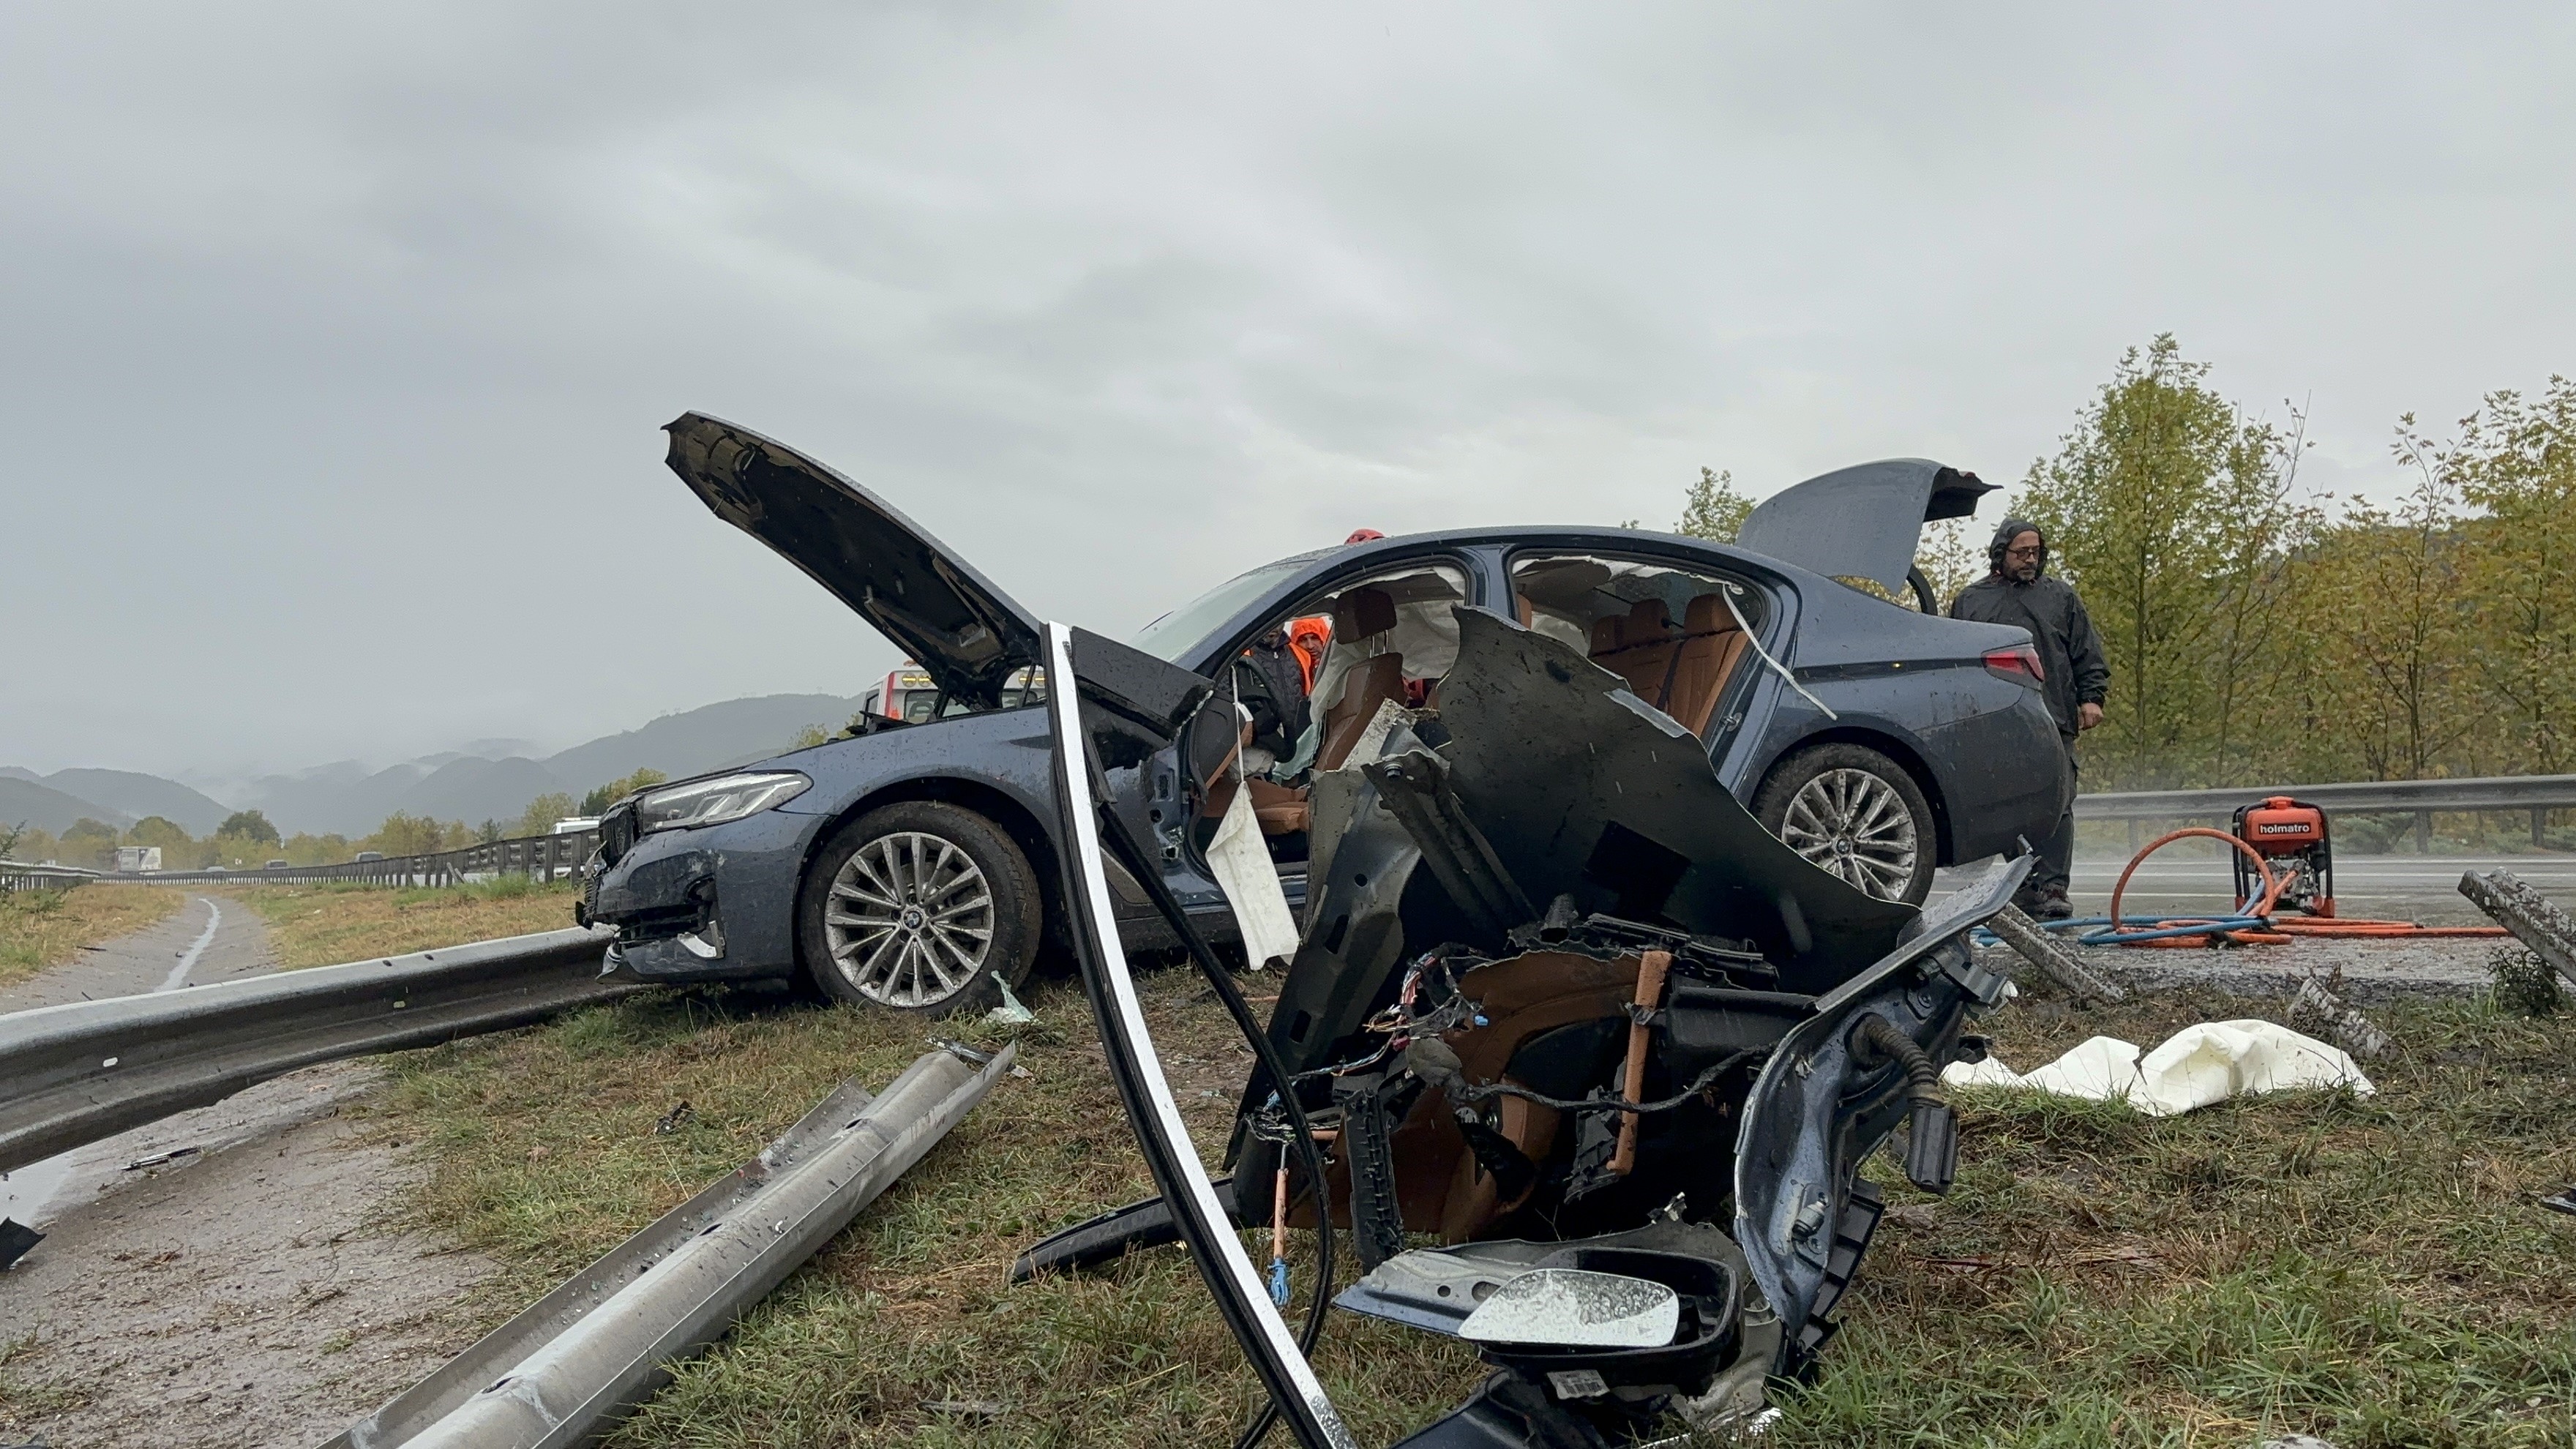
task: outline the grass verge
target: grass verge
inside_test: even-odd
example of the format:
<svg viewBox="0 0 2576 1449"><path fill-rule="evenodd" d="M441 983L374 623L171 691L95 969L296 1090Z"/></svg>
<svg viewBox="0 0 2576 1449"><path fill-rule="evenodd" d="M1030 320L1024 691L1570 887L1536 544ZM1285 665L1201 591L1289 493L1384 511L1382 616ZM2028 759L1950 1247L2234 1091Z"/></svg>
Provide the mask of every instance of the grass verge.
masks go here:
<svg viewBox="0 0 2576 1449"><path fill-rule="evenodd" d="M2538 1210L2533 1195L2576 1181L2576 1024L2446 1005L2383 1013L2405 1055L2372 1068L2379 1094L2295 1093L2154 1121L2111 1107L1989 1093L1964 1102L1961 1181L1943 1202L1912 1194L1883 1160L1870 1168L1898 1203L1845 1306L1819 1382L1791 1395L1770 1443L1802 1445L2248 1445L2287 1431L2319 1434L2344 1449L2405 1445L2534 1446L2576 1443L2576 1346L2563 1287L2576 1263L2576 1222ZM1043 1233L1150 1191L1076 990L1060 981L1031 994L1042 1024L1019 1032L1028 1078L1008 1082L921 1165L621 1432L620 1444L1051 1445L1223 1442L1242 1423L1255 1389L1183 1253L1157 1250L1100 1277L1005 1286L1010 1256ZM992 1029L675 991L633 999L530 1032L409 1057L375 1108L380 1131L424 1146L433 1168L413 1214L505 1264L496 1319L749 1155L844 1075L882 1084L939 1028L993 1042ZM1479 1370L1459 1345L1337 1314L1317 1364L1365 1442L1388 1443L1463 1397ZM1192 974L1146 976L1159 1041L1203 1147L1217 1147L1246 1058ZM2013 1007L1989 1024L2000 1055L2025 1069L2095 1033L2151 1043L2188 1022L2256 1014L2245 1000L2180 993L2083 1014L2046 1002ZM990 1423L930 1407L974 1399L1007 1406ZM693 1110L677 1132L653 1127L683 1099Z"/></svg>
<svg viewBox="0 0 2576 1449"><path fill-rule="evenodd" d="M0 893L0 986L12 984L71 960L81 947L101 944L154 924L178 910L188 898L183 891L167 887L89 885L66 891Z"/></svg>
<svg viewBox="0 0 2576 1449"><path fill-rule="evenodd" d="M229 893L265 919L280 967L291 969L435 949L461 943L568 928L577 892L570 882L536 883L522 875L487 882L437 888L390 888L361 884L320 883L232 888Z"/></svg>

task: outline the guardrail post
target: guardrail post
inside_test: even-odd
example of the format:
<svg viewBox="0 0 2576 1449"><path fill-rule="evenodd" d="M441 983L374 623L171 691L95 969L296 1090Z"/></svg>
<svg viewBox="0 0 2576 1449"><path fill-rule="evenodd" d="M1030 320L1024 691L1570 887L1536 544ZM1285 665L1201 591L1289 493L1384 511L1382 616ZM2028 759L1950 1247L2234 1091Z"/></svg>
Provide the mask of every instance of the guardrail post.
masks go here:
<svg viewBox="0 0 2576 1449"><path fill-rule="evenodd" d="M2416 849L2419 854L2429 855L2431 848L2432 811L2428 810L2419 810L2414 812Z"/></svg>
<svg viewBox="0 0 2576 1449"><path fill-rule="evenodd" d="M2576 920L2509 871L2464 872L2458 891L2572 984L2576 986Z"/></svg>
<svg viewBox="0 0 2576 1449"><path fill-rule="evenodd" d="M2546 808L2535 807L2530 813L2531 843L2535 849L2544 847L2545 843L2544 831L2548 812Z"/></svg>

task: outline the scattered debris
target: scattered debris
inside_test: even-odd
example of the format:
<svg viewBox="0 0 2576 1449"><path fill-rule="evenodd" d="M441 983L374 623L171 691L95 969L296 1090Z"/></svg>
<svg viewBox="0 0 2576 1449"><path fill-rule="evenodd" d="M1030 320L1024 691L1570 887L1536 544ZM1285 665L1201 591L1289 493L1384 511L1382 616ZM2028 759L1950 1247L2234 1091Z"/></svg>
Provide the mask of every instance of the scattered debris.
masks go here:
<svg viewBox="0 0 2576 1449"><path fill-rule="evenodd" d="M2554 1015L2565 1002L2557 973L2538 953L2518 947L2503 947L2490 953L2489 962L2494 1000L2498 1008L2516 1015L2536 1018Z"/></svg>
<svg viewBox="0 0 2576 1449"><path fill-rule="evenodd" d="M2543 1197L2539 1200L2542 1206L2551 1210L2571 1215L2576 1215L2576 1186L2572 1186L2554 1195Z"/></svg>
<svg viewBox="0 0 2576 1449"><path fill-rule="evenodd" d="M1950 1184L1958 1140L1935 1084L1972 1018L2006 1001L2011 981L1970 949L1969 933L2005 907L2033 861L1997 861L1928 910L1871 896L1781 844L1717 779L1700 739L1566 639L1461 605L1455 653L1432 707L1388 710L1383 738L1317 778L1309 850L1307 927L1265 1029L1237 1012L1258 1065L1242 1088L1224 1186L1209 1177L1151 1039L1108 908L1082 913L1074 939L1110 1066L1163 1197L1062 1230L1023 1255L1028 1271L1080 1270L1175 1237L1186 1243L1273 1403L1246 1443L1283 1418L1303 1446L1350 1442L1308 1359L1327 1302L1472 1343L1493 1372L1417 1445L1596 1445L1650 1437L1667 1418L1738 1425L1763 1411L1763 1384L1812 1363L1885 1205L1857 1167L1906 1124L1905 1172L1929 1191ZM1057 797L1076 901L1108 902L1110 864L1133 876L1228 1004L1219 963L1098 783L1094 763L1180 748L1208 682L1107 640L1047 626L1049 674L1077 685L1052 694ZM1266 1223L1355 1247L1365 1276L1337 1298L1319 1268L1300 1331L1235 1229ZM1729 662L1695 634L1644 674L1676 677ZM1644 586L1599 567L1589 587ZM1649 615L1665 602L1614 594ZM1408 1249L1413 1234L1454 1245Z"/></svg>
<svg viewBox="0 0 2576 1449"><path fill-rule="evenodd" d="M1001 997L1001 1002L986 1013L984 1019L988 1024L1003 1025L1027 1025L1036 1021L1035 1013L1025 1006L1012 991L1009 984L997 971L993 978Z"/></svg>
<svg viewBox="0 0 2576 1449"><path fill-rule="evenodd" d="M976 1418L989 1421L999 1419L1007 1413L1007 1406L1000 1401L975 1399L971 1400L925 1400L919 1406L924 1413L953 1415Z"/></svg>
<svg viewBox="0 0 2576 1449"><path fill-rule="evenodd" d="M7 1270L44 1238L46 1234L7 1218L0 1218L0 1270Z"/></svg>
<svg viewBox="0 0 2576 1449"><path fill-rule="evenodd" d="M2530 951L2571 983L2576 983L2576 919L2507 870L2464 872L2458 887L2460 893L2524 944Z"/></svg>
<svg viewBox="0 0 2576 1449"><path fill-rule="evenodd" d="M2295 1434L2284 1437L2265 1441L2259 1449L2336 1449L2330 1442L2304 1434Z"/></svg>
<svg viewBox="0 0 2576 1449"><path fill-rule="evenodd" d="M1009 1069L1015 1052L1007 1047L979 1069L948 1050L926 1053L873 1098L856 1080L842 1083L769 1147L595 1262L419 1383L330 1441L328 1448L517 1449L590 1442L667 1379L670 1362L694 1353L727 1332L737 1318L823 1246L954 1127Z"/></svg>
<svg viewBox="0 0 2576 1449"><path fill-rule="evenodd" d="M164 1165L173 1161L198 1154L202 1150L196 1146L182 1146L134 1160L126 1164L123 1170L132 1171Z"/></svg>
<svg viewBox="0 0 2576 1449"><path fill-rule="evenodd" d="M653 1130L654 1135L671 1135L695 1116L693 1105L688 1101L683 1099L656 1120Z"/></svg>
<svg viewBox="0 0 2576 1449"><path fill-rule="evenodd" d="M2093 1100L2119 1100L2149 1116L2174 1115L2233 1097L2296 1089L2346 1087L2363 1096L2375 1090L2352 1057L2337 1047L2264 1020L2245 1019L2188 1026L2142 1057L2137 1045L2109 1037L2094 1037L2028 1075L2015 1073L1998 1060L1950 1065L1941 1079L1952 1086L2001 1086Z"/></svg>
<svg viewBox="0 0 2576 1449"><path fill-rule="evenodd" d="M2312 977L2303 981L2292 997L2286 1014L2291 1026L2315 1031L2361 1060L2375 1060L2388 1055L2395 1047L2386 1033L2338 997L2321 982Z"/></svg>
<svg viewBox="0 0 2576 1449"><path fill-rule="evenodd" d="M2072 955L2017 906L2008 905L1984 926L2071 994L2079 1004L2095 1001L2115 1003L2125 1000L2126 991L2078 963Z"/></svg>

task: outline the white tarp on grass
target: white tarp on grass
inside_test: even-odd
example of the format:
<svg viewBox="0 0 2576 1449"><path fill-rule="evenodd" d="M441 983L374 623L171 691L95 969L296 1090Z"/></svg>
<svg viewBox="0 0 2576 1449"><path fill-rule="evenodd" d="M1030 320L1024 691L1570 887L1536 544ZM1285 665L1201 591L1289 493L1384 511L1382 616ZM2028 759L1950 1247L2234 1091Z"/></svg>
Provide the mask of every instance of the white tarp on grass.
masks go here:
<svg viewBox="0 0 2576 1449"><path fill-rule="evenodd" d="M2024 1076L1992 1058L1977 1064L1953 1063L1944 1070L1941 1080L1952 1086L1996 1086L2034 1090L2093 1100L2121 1100L2151 1116L2173 1115L2236 1096L2296 1089L2348 1086L2363 1096L2375 1090L2353 1059L2339 1048L2268 1021L2247 1019L2197 1024L2184 1029L2142 1057L2137 1045L2109 1037L2093 1037L2054 1061Z"/></svg>

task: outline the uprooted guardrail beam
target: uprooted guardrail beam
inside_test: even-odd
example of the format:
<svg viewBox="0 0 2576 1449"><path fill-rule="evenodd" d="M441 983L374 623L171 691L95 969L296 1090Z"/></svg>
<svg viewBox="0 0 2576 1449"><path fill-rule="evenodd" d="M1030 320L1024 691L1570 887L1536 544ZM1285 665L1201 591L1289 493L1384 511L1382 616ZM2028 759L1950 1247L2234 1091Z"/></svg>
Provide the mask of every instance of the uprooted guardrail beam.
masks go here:
<svg viewBox="0 0 2576 1449"><path fill-rule="evenodd" d="M0 1016L0 1173L181 1111L210 1104L257 1083L320 1062L428 1045L533 1023L638 989L632 982L600 976L607 932L562 930L354 963L291 971L152 994L72 1003Z"/></svg>
<svg viewBox="0 0 2576 1449"><path fill-rule="evenodd" d="M2510 871L2465 871L2458 886L2460 892L2568 981L2576 985L2576 920Z"/></svg>
<svg viewBox="0 0 2576 1449"><path fill-rule="evenodd" d="M2010 905L1984 923L1988 929L2081 1002L2090 1000L2116 1003L2125 999L2127 991L2079 964L2064 946L2049 936L2032 918L2015 906Z"/></svg>
<svg viewBox="0 0 2576 1449"><path fill-rule="evenodd" d="M924 1055L874 1099L854 1081L845 1082L760 1155L643 1230L327 1445L325 1449L551 1449L588 1442L668 1380L670 1363L715 1342L753 1304L838 1234L866 1205L928 1152L1013 1067L1014 1047L987 1058L952 1047Z"/></svg>

